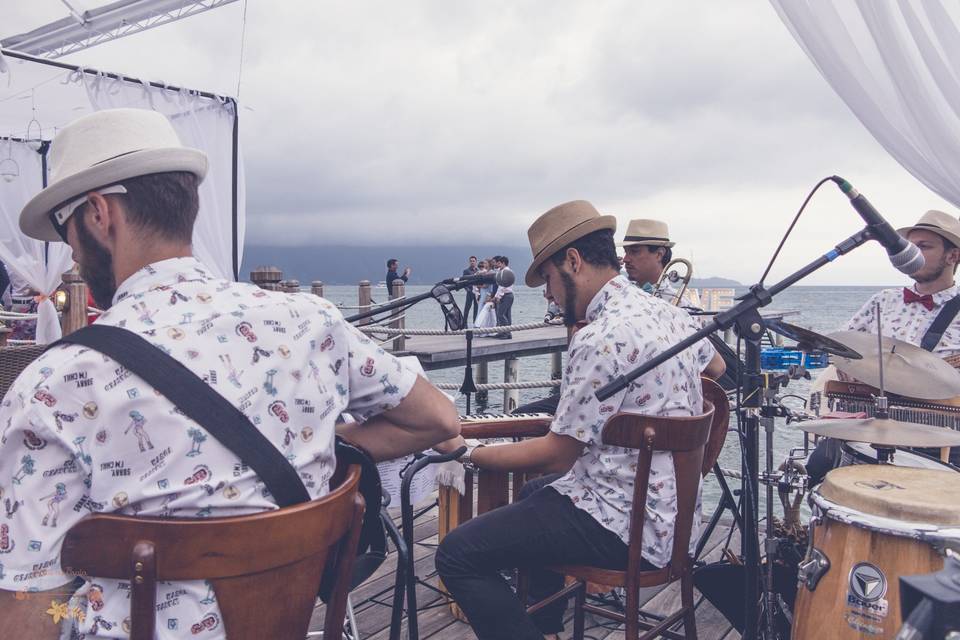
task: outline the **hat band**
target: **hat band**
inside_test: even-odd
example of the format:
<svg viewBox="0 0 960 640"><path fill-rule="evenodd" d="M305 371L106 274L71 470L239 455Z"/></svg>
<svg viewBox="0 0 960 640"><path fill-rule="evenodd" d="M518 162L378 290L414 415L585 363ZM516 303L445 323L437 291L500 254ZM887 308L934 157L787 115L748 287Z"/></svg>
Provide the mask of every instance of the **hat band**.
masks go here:
<svg viewBox="0 0 960 640"><path fill-rule="evenodd" d="M534 260L539 259L542 254L556 242L560 239L569 234L578 228L583 225L599 219L598 217L592 217L582 221L557 236L548 242L544 244L542 248L534 255ZM580 238L576 238L569 241L568 244L573 242ZM549 255L551 255L557 251L555 250Z"/></svg>
<svg viewBox="0 0 960 640"><path fill-rule="evenodd" d="M927 223L917 223L914 227L921 227L933 229L937 229L943 231L947 231L941 227L940 226Z"/></svg>
<svg viewBox="0 0 960 640"><path fill-rule="evenodd" d="M624 241L638 242L639 241L660 241L669 242L669 238L662 237L642 236L638 236L628 235L624 237Z"/></svg>

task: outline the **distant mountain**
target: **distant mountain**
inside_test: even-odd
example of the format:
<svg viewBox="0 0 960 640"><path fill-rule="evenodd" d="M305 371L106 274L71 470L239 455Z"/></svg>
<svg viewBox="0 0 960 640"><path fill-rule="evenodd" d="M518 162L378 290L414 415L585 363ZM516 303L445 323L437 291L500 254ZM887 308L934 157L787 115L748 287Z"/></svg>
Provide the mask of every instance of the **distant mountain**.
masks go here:
<svg viewBox="0 0 960 640"><path fill-rule="evenodd" d="M431 284L448 277L460 276L470 255L476 255L482 259L497 254L506 255L510 260L510 265L520 281L531 261L529 247L509 247L484 245L418 246L391 247L385 246L366 246L362 247L339 245L303 247L254 245L247 244L245 248L240 274L242 280L249 280L250 271L257 266L275 266L283 270L285 279L298 279L304 286L315 280L320 280L329 285L351 285L365 279L375 284L384 279L386 272L386 259L396 256L402 268L408 265L412 268L409 283L414 284ZM691 287L743 287L741 283L726 277L692 278Z"/></svg>
<svg viewBox="0 0 960 640"><path fill-rule="evenodd" d="M705 278L692 278L690 285L691 287L700 288L704 287L715 288L736 288L746 286L739 282L731 279L719 277L709 277Z"/></svg>
<svg viewBox="0 0 960 640"><path fill-rule="evenodd" d="M497 254L508 256L511 267L521 279L531 261L529 248L484 245L470 246L463 245L441 246L366 246L362 247L338 245L306 247L272 246L246 244L240 274L241 280L249 280L250 271L255 267L267 265L279 267L287 279L296 278L305 286L313 280L320 280L329 285L355 284L364 278L375 284L384 279L386 272L386 259L394 257L400 261L400 267L410 266L412 270L409 282L413 284L431 284L448 277L461 276L470 255L476 255L482 259Z"/></svg>

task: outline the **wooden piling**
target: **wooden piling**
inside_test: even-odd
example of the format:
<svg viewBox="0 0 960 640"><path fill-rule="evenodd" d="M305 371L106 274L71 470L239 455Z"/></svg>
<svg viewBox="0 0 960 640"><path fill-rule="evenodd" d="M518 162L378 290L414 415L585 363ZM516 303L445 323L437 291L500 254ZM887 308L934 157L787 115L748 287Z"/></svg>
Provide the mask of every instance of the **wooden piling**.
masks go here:
<svg viewBox="0 0 960 640"><path fill-rule="evenodd" d="M477 362L476 369L475 382L478 384L485 384L489 382L489 365L487 361ZM489 392L485 390L481 390L475 394L475 398L478 404L482 404L484 405L488 402Z"/></svg>
<svg viewBox="0 0 960 640"><path fill-rule="evenodd" d="M300 290L300 285L299 280L295 279L289 279L280 281L280 290L286 293L298 293Z"/></svg>
<svg viewBox="0 0 960 640"><path fill-rule="evenodd" d="M323 297L324 295L324 282L319 280L314 280L311 284L311 293L316 296Z"/></svg>
<svg viewBox="0 0 960 640"><path fill-rule="evenodd" d="M509 357L504 360L504 374L503 381L506 383L517 382L519 377L519 358L515 357ZM503 394L503 414L508 414L515 410L519 404L519 389L504 389Z"/></svg>
<svg viewBox="0 0 960 640"><path fill-rule="evenodd" d="M87 286L78 273L71 270L62 275L63 287L67 297L65 306L62 311L61 320L62 334L67 335L87 325Z"/></svg>
<svg viewBox="0 0 960 640"><path fill-rule="evenodd" d="M277 291L281 290L280 284L283 279L283 274L282 270L275 266L258 266L250 272L250 281L264 290Z"/></svg>
<svg viewBox="0 0 960 640"><path fill-rule="evenodd" d="M405 326L405 320L402 316L406 313L401 309L394 309L391 313L391 319L389 326L396 329L403 329ZM399 278L393 281L391 297L389 298L392 300L405 297L405 282ZM405 338L402 334L396 336L393 341L392 346L394 353L405 350Z"/></svg>
<svg viewBox="0 0 960 640"><path fill-rule="evenodd" d="M371 284L369 280L361 280L358 285L358 300L359 312L365 312L370 310L371 306ZM370 319L368 317L357 322L358 325L365 325L370 323Z"/></svg>

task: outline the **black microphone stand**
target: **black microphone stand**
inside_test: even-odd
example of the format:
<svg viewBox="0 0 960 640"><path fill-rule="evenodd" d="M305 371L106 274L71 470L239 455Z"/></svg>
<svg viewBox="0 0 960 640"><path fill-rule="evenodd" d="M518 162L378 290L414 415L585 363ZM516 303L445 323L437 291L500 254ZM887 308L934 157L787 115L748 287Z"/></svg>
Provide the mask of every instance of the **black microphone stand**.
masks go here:
<svg viewBox="0 0 960 640"><path fill-rule="evenodd" d="M452 282L442 281L431 286L430 291L410 297L401 298L385 304L379 305L376 309L372 309L349 316L344 319L349 323L354 323L360 320L366 319L376 315L402 307L411 306L423 300L434 297L434 289L438 286L443 286L450 292L471 286L476 283L468 282Z"/></svg>
<svg viewBox="0 0 960 640"><path fill-rule="evenodd" d="M761 339L766 328L758 310L772 301L773 297L830 262L874 238L868 226L836 245L833 249L779 282L766 289L761 283L752 286L747 294L740 297L738 304L715 315L706 326L625 375L619 376L596 391L595 396L602 402L629 386L631 382L715 332L733 327L746 344L745 373L741 381L743 399L739 408L738 422L743 433L741 522L742 526L741 547L745 568L745 593L744 640L775 637L771 615L767 615L764 629L760 629L761 599L760 553L758 530L760 508L755 494L759 489L759 434L764 383L761 364ZM765 584L763 594L767 612L772 612L772 584ZM772 445L772 422L767 429L767 447ZM770 539L767 546L768 554L772 548Z"/></svg>

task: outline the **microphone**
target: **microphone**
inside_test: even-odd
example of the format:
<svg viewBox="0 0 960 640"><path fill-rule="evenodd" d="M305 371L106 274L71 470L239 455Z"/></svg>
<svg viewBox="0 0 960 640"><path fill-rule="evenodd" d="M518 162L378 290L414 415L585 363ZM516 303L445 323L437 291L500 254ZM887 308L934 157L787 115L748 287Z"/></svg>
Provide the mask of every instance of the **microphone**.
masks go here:
<svg viewBox="0 0 960 640"><path fill-rule="evenodd" d="M886 249L890 261L896 269L907 275L912 275L924 267L925 261L921 252L915 245L904 238L878 213L865 197L856 190L849 182L838 176L833 176L829 178L836 183L843 193L847 195L853 206L867 224L868 231L872 238L876 240Z"/></svg>
<svg viewBox="0 0 960 640"><path fill-rule="evenodd" d="M463 288L474 285L495 284L501 287L508 287L513 285L516 279L515 275L511 269L507 268L503 268L492 272L444 279L441 283L457 288Z"/></svg>

